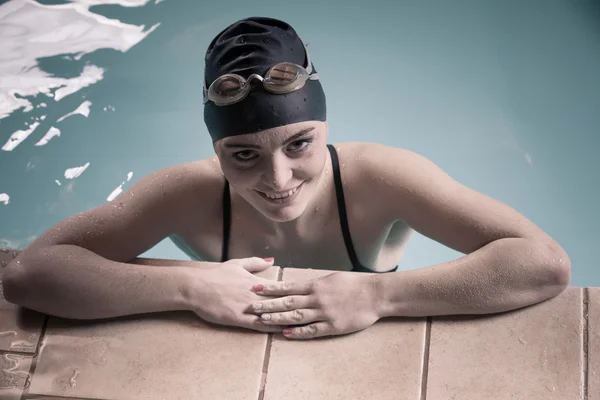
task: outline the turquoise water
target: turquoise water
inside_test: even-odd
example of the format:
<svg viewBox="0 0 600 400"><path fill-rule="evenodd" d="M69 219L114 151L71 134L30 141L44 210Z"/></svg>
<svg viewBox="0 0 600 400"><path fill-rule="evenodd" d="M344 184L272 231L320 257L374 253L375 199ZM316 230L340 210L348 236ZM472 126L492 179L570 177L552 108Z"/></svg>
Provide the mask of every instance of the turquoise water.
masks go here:
<svg viewBox="0 0 600 400"><path fill-rule="evenodd" d="M282 18L294 26L308 46L327 94L331 141L373 141L410 149L426 155L462 183L511 205L547 231L567 249L573 262L573 286L600 286L600 275L595 251L598 240L600 177L597 153L600 147L600 2L592 0L484 1L328 1L249 1L208 2L176 0L91 0L72 2L14 0L0 3L0 239L0 246L23 248L46 229L70 215L106 202L149 172L173 164L212 156L212 146L203 122L201 95L204 51L213 36L234 20L253 15ZM413 269L457 258L459 254L417 234L411 241L400 268ZM151 257L186 258L183 253L167 240L144 254Z"/></svg>

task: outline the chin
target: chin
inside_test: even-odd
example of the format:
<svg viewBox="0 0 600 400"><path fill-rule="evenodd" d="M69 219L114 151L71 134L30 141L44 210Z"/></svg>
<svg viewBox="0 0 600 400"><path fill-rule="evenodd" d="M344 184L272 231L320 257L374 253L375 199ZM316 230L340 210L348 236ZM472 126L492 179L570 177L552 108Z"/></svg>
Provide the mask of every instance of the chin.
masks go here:
<svg viewBox="0 0 600 400"><path fill-rule="evenodd" d="M275 222L282 223L286 222L290 222L297 219L304 213L305 207L287 207L286 209L276 210L268 210L262 209L261 212L264 216Z"/></svg>

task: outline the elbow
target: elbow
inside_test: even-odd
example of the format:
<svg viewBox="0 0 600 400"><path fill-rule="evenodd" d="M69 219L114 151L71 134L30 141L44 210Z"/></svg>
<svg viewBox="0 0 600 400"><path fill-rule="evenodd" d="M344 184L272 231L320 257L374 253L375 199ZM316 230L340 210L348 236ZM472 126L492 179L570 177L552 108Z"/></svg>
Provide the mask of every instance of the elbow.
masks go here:
<svg viewBox="0 0 600 400"><path fill-rule="evenodd" d="M4 299L10 303L20 306L24 306L29 293L31 272L27 266L28 251L24 250L3 269L2 276L2 290Z"/></svg>
<svg viewBox="0 0 600 400"><path fill-rule="evenodd" d="M27 286L26 282L25 273L17 258L6 267L2 274L2 290L5 300L16 305L22 305L22 299L25 298L24 291Z"/></svg>
<svg viewBox="0 0 600 400"><path fill-rule="evenodd" d="M553 241L547 242L541 243L541 248L539 252L540 258L541 272L543 275L542 281L544 282L545 290L549 298L555 297L561 293L569 286L571 279L571 262L569 257L565 250L557 243Z"/></svg>

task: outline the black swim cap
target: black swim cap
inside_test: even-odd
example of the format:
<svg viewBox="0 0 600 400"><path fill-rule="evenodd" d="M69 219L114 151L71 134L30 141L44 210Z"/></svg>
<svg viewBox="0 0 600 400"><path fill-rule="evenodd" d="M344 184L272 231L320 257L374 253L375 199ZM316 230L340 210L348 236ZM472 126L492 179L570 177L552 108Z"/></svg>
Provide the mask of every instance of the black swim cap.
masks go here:
<svg viewBox="0 0 600 400"><path fill-rule="evenodd" d="M307 68L307 57L304 44L292 27L283 21L269 18L255 17L238 21L226 28L215 37L207 49L205 60L205 86L207 90L213 81L224 74L235 73L246 78L255 73L263 76L274 65L280 62L291 62ZM262 130L299 122L313 120L326 121L326 99L319 80L308 80L302 89L285 94L274 94L266 91L260 82L255 80L251 82L252 90L242 101L226 106L217 106L211 100L204 104L204 119L213 142L226 137L258 132Z"/></svg>

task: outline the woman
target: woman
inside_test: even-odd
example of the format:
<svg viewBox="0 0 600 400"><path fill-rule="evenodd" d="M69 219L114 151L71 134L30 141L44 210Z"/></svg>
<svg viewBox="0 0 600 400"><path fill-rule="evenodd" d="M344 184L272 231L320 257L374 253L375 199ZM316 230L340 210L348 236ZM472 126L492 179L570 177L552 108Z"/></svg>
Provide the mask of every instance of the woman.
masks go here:
<svg viewBox="0 0 600 400"><path fill-rule="evenodd" d="M371 143L346 143L328 146L325 95L305 47L293 28L281 21L265 18L249 18L230 25L212 41L206 55L204 102L206 124L213 140L216 157L160 170L144 178L116 200L60 222L29 246L4 272L4 294L10 302L60 317L87 319L174 310L191 310L207 321L269 332L281 332L292 340L348 333L364 329L383 317L497 313L533 304L558 295L570 282L570 262L564 250L544 232L513 209L457 183L427 159L409 151ZM393 272L413 229L467 255L459 259L424 269ZM197 261L148 266L129 262L168 236ZM338 270L320 279L298 282L272 282L252 274L275 264L279 266Z"/></svg>

